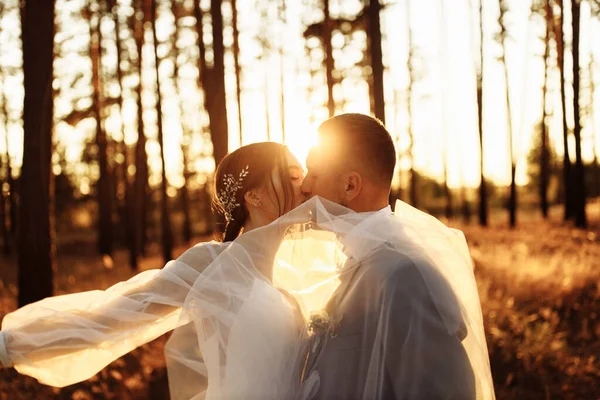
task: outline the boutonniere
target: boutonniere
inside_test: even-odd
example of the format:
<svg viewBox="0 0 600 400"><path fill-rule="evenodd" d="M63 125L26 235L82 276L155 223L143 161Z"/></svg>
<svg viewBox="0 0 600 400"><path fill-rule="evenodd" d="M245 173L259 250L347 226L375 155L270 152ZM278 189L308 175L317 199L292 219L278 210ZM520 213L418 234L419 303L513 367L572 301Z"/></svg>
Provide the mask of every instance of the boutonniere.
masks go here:
<svg viewBox="0 0 600 400"><path fill-rule="evenodd" d="M320 311L313 312L309 320L308 328L310 336L322 334L328 331L331 323L331 318L326 310L318 310Z"/></svg>
<svg viewBox="0 0 600 400"><path fill-rule="evenodd" d="M342 317L337 318L330 316L327 310L319 310L312 314L309 320L308 327L308 331L310 336L329 334L330 338L335 338L337 336L337 332L341 324Z"/></svg>

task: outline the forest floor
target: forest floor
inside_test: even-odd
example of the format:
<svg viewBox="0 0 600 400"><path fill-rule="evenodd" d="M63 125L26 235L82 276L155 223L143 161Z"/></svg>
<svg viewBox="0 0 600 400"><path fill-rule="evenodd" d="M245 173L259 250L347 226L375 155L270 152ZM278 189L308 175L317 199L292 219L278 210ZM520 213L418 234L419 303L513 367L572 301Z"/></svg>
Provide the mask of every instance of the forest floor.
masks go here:
<svg viewBox="0 0 600 400"><path fill-rule="evenodd" d="M498 399L590 399L600 399L600 200L589 206L590 227L583 231L560 222L560 209L553 210L549 222L529 215L519 216L519 228L511 230L501 220L506 220L504 213L495 216L491 228L451 223L466 233L474 262L482 306L492 369ZM59 399L85 400L90 399L169 399L163 350L168 334L116 360L90 380L61 389L41 385L34 379L17 374L14 369L0 370L0 400ZM134 275L127 267L126 251L117 251L113 260L104 260L94 255L94 245L59 246L56 293L65 293L104 288ZM0 258L0 318L16 308L15 259ZM163 267L158 248L153 248L142 262L141 270ZM179 247L175 255L184 251L186 247Z"/></svg>

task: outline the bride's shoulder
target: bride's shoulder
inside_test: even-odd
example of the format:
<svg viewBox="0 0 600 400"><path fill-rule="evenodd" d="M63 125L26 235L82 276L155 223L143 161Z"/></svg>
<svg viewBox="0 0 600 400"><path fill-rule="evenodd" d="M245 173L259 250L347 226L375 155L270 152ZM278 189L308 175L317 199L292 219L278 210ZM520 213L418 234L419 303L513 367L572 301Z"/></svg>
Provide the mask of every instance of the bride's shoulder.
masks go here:
<svg viewBox="0 0 600 400"><path fill-rule="evenodd" d="M191 266L203 265L205 267L217 258L231 243L229 242L219 242L212 240L214 241L202 242L198 243L183 253L177 260Z"/></svg>

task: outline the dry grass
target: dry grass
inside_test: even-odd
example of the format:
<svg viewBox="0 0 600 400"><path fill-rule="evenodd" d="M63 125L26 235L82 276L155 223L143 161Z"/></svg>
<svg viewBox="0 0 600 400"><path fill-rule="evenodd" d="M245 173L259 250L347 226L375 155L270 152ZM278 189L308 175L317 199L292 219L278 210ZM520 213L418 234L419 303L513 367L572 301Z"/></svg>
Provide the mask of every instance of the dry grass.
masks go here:
<svg viewBox="0 0 600 400"><path fill-rule="evenodd" d="M461 228L465 231L475 263L476 273L483 310L492 370L498 399L597 399L600 395L600 221L598 214L600 207L598 202L590 207L591 224L589 230L579 230L560 223L556 211L548 223L534 217L520 224L519 229L511 230L504 226L497 226L487 229L471 226Z"/></svg>

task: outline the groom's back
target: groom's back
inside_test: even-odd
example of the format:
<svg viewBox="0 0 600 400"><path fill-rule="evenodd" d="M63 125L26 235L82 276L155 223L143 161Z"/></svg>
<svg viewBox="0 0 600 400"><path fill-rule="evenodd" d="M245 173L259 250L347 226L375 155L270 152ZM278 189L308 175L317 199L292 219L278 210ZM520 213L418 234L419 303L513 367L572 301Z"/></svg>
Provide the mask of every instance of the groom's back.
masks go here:
<svg viewBox="0 0 600 400"><path fill-rule="evenodd" d="M443 307L453 315L460 316L459 308L450 288L428 262L423 260L414 260L388 246L382 246L344 275L337 300L332 301L330 313L343 316L336 332L328 338L317 361L316 369L320 377L320 385L316 399L431 399L446 398L468 399L475 398L473 374L466 354L461 343L465 334L448 333L447 322L440 316L439 305L434 302L429 292L430 278L434 276L436 290L442 290L447 301ZM463 327L462 321L453 321Z"/></svg>

